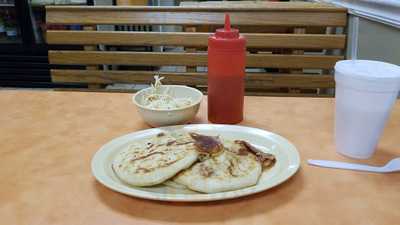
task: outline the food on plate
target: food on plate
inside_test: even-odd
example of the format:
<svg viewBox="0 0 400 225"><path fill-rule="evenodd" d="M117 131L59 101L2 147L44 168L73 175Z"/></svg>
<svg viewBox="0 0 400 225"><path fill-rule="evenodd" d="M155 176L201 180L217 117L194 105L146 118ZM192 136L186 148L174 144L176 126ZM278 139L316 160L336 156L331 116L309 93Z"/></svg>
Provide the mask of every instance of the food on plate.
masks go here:
<svg viewBox="0 0 400 225"><path fill-rule="evenodd" d="M118 154L113 163L113 168L118 177L123 181L129 184L137 186L150 186L162 183L167 186L177 189L188 189L199 192L206 193L213 193L236 190L255 185L258 181L263 171L273 166L275 162L274 155L262 152L255 146L243 140L231 140L215 136L209 136L191 132L176 131L174 132L163 132L150 139L143 143L135 143L125 150Z"/></svg>
<svg viewBox="0 0 400 225"><path fill-rule="evenodd" d="M195 133L191 132L189 134L192 139L194 143L194 145L199 154L199 159L200 161L204 161L206 159L216 155L224 151L224 147L220 140L218 136L210 136L202 135Z"/></svg>
<svg viewBox="0 0 400 225"><path fill-rule="evenodd" d="M143 143L135 143L130 146L118 154L114 160L112 167L118 177L126 183L136 186L150 186L159 184L172 177L180 171L189 167L198 159L198 153L191 141L187 141L188 137L184 137L184 134L174 134L181 138L177 138L168 133L159 133L159 134Z"/></svg>
<svg viewBox="0 0 400 225"><path fill-rule="evenodd" d="M248 142L239 140L241 141L236 141L243 146L253 154L255 154L255 155L257 159L262 165L264 169L267 168L272 167L275 163L276 159L275 156L269 153L262 152L262 151L258 149L254 146Z"/></svg>
<svg viewBox="0 0 400 225"><path fill-rule="evenodd" d="M206 193L214 193L240 189L256 184L261 174L262 170L261 164L256 159L254 155L249 154L246 156L241 156L225 150L222 154L205 160L205 161L196 163L195 165L177 175L174 179L175 182L182 184L193 190Z"/></svg>
<svg viewBox="0 0 400 225"><path fill-rule="evenodd" d="M151 86L150 90L148 93L144 93L142 103L145 107L152 109L178 109L183 108L187 106L189 106L193 103L192 99L183 97L179 98L174 96L171 92L169 88L162 88L162 85L161 80L165 78L164 77L160 77L158 75L154 76L155 81L154 86L152 83Z"/></svg>
<svg viewBox="0 0 400 225"><path fill-rule="evenodd" d="M225 139L223 142L224 150L220 155L213 156L201 162L195 163L195 165L178 174L173 180L177 183L182 184L193 190L206 193L214 193L235 190L255 185L261 175L263 168L266 168L274 163L275 159L273 155L261 152L253 146L244 141L238 140L233 141Z"/></svg>

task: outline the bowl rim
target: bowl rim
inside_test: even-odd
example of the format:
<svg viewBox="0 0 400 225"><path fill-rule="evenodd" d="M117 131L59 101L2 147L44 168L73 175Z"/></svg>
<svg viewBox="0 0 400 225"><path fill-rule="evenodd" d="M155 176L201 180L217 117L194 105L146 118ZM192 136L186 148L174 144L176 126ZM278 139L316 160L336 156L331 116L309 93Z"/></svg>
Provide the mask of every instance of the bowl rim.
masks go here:
<svg viewBox="0 0 400 225"><path fill-rule="evenodd" d="M151 87L146 88L142 89L135 93L132 97L132 102L138 107L149 110L156 111L165 112L178 111L190 108L198 104L200 104L204 96L202 92L195 88L189 87L185 85L161 85L164 87L176 87L189 89L200 94L200 98L189 105L181 108L175 109L154 109L150 108L138 103L136 100L136 97L147 90L151 88Z"/></svg>

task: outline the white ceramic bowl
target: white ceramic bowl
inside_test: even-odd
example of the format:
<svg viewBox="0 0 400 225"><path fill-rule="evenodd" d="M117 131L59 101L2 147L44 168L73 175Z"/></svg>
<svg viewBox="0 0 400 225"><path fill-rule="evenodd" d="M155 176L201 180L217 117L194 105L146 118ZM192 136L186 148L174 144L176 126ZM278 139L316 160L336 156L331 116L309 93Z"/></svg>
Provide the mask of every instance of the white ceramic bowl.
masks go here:
<svg viewBox="0 0 400 225"><path fill-rule="evenodd" d="M192 104L183 108L175 109L151 109L147 107L142 104L144 94L149 92L151 88L146 88L141 90L135 94L132 98L133 103L137 106L139 112L146 123L153 127L165 126L174 125L184 124L189 122L193 120L199 109L202 100L203 94L197 89L181 85L162 85L161 88L163 90L169 88L171 95L178 98L185 97L192 99Z"/></svg>

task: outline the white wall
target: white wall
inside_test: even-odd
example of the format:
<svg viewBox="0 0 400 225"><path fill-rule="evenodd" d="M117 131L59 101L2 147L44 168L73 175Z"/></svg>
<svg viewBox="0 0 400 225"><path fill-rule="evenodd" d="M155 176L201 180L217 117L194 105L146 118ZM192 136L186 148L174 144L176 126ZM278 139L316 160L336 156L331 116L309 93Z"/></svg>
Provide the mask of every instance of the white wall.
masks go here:
<svg viewBox="0 0 400 225"><path fill-rule="evenodd" d="M400 65L400 0L315 0L327 2L340 6L345 7L349 10L349 17L347 54L348 58L361 59L367 59L384 61L399 65Z"/></svg>

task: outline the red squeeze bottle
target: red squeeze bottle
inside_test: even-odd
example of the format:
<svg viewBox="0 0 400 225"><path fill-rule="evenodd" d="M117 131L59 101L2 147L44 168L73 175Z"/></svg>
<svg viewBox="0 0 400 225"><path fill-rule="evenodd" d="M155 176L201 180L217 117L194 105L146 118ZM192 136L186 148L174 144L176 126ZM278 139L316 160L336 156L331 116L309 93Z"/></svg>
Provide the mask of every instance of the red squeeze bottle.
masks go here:
<svg viewBox="0 0 400 225"><path fill-rule="evenodd" d="M228 14L225 14L225 25L223 29L217 29L215 33L208 38L208 120L213 123L235 124L241 122L243 118L244 88L245 65L246 53L246 41L244 37L239 35L239 30L230 27L230 18Z"/></svg>

